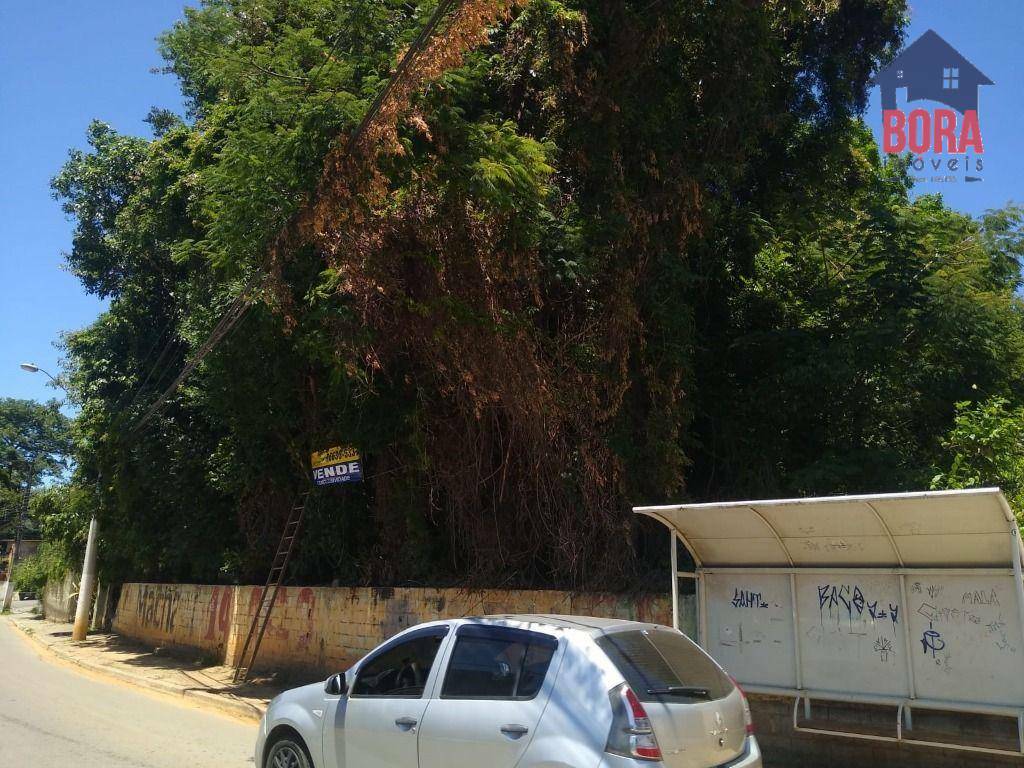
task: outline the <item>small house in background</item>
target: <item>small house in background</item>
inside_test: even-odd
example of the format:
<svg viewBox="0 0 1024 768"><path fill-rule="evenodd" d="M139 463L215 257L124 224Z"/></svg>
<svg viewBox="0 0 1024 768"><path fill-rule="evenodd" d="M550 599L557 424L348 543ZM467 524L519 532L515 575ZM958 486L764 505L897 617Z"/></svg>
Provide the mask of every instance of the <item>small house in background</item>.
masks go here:
<svg viewBox="0 0 1024 768"><path fill-rule="evenodd" d="M8 574L13 564L12 559L14 548L14 539L4 539L0 541L0 583L8 581ZM35 554L41 542L35 539L23 539L20 544L18 555L19 562ZM2 598L2 592L0 592L0 598Z"/></svg>
<svg viewBox="0 0 1024 768"><path fill-rule="evenodd" d="M928 30L912 44L901 52L890 64L876 75L872 83L881 87L883 111L897 109L896 89L907 87L907 101L928 100L942 103L962 113L968 110L977 110L979 86L994 84L988 77L932 30Z"/></svg>

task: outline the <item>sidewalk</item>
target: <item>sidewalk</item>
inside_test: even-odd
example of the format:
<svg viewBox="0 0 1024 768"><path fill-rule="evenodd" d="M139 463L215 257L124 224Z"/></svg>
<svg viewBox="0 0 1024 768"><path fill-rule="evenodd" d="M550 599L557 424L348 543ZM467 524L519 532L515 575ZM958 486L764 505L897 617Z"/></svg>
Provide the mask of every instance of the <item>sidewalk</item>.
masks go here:
<svg viewBox="0 0 1024 768"><path fill-rule="evenodd" d="M234 716L257 721L265 711L270 699L285 688L263 679L237 686L231 681L232 667L212 666L168 652L159 652L110 633L90 633L84 643L71 642L71 625L47 621L41 617L25 611L17 611L4 617L39 648L62 660L94 673L114 678L132 685L176 696L188 697L191 703L213 708Z"/></svg>

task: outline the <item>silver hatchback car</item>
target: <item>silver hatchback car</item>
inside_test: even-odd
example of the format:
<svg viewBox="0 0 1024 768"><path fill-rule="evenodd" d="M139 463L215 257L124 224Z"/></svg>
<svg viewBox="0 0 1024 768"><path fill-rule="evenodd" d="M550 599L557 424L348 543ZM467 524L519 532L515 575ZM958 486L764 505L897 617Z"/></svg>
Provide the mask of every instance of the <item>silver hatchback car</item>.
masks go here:
<svg viewBox="0 0 1024 768"><path fill-rule="evenodd" d="M346 672L319 683L287 691L274 699L260 725L254 762L261 768L644 768L660 764L670 768L760 768L762 761L744 694L714 660L680 632L660 625L585 617L538 615L508 615L438 621L411 627L377 648Z"/></svg>

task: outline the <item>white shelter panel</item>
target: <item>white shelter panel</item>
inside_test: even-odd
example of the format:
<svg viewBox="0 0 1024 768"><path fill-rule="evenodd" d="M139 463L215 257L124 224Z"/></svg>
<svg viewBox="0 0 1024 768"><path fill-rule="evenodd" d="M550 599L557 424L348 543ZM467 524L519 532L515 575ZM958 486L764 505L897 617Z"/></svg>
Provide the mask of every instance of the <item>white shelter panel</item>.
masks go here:
<svg viewBox="0 0 1024 768"><path fill-rule="evenodd" d="M1013 578L1009 576L907 576L908 604L908 618L911 634L911 650L918 698L1024 706L1024 643L1022 639L1018 600Z"/></svg>
<svg viewBox="0 0 1024 768"><path fill-rule="evenodd" d="M707 649L722 666L741 683L792 688L796 685L796 662L794 646L791 597L789 576L784 574L716 573L704 575L707 594Z"/></svg>
<svg viewBox="0 0 1024 768"><path fill-rule="evenodd" d="M656 518L680 535L699 566L720 568L762 566L931 568L936 567L1005 567L1024 554L1022 547L1014 554L1009 537L1016 524L1004 497L997 488L929 492L727 502L634 507L634 512Z"/></svg>
<svg viewBox="0 0 1024 768"><path fill-rule="evenodd" d="M909 696L909 688L903 624L906 619L900 596L898 576L859 574L855 571L838 571L833 573L800 574L796 577L803 687L807 689L860 694Z"/></svg>
<svg viewBox="0 0 1024 768"><path fill-rule="evenodd" d="M796 565L822 565L886 566L898 561L892 540L886 534L876 514L870 506L862 502L832 502L810 509L803 503L769 505L759 508L755 506L778 533Z"/></svg>

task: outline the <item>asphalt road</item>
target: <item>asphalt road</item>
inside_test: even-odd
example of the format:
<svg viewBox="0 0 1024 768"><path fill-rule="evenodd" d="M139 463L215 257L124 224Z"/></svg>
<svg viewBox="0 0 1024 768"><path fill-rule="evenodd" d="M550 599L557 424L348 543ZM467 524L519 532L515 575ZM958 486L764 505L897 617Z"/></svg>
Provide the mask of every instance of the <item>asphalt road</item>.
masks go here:
<svg viewBox="0 0 1024 768"><path fill-rule="evenodd" d="M252 751L258 726L184 704L122 684L92 677L41 655L6 619L0 619L0 765L22 768L146 768L253 768Z"/></svg>

